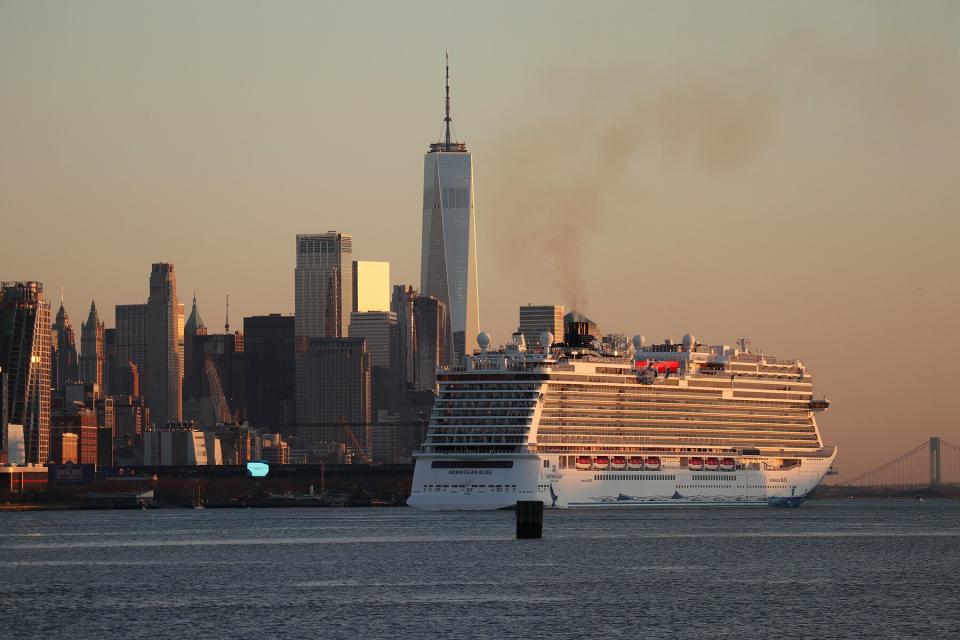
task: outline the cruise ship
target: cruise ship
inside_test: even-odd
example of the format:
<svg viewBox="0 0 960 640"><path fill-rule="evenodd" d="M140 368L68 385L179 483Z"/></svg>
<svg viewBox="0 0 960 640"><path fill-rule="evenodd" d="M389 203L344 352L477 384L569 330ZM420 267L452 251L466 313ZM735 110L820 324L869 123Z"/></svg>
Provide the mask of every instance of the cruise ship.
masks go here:
<svg viewBox="0 0 960 640"><path fill-rule="evenodd" d="M622 508L677 506L799 506L829 470L837 450L824 445L814 416L830 406L827 400L814 398L811 374L800 360L776 358L752 351L746 339L733 346L699 344L693 336L651 345L636 335L624 353L601 349L585 322L569 324L562 342L556 344L548 331L540 336L541 347L527 349L521 333L501 349L491 350L489 335L479 334L480 350L464 358L461 366L438 371L439 390L423 446L418 450L409 506L426 510L486 510L512 508L520 500L542 501L547 508Z"/></svg>

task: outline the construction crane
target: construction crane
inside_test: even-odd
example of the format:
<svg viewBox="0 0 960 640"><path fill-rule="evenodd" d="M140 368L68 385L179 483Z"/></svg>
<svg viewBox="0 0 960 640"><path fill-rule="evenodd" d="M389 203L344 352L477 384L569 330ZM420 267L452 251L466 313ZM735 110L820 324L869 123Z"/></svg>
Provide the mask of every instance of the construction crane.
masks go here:
<svg viewBox="0 0 960 640"><path fill-rule="evenodd" d="M371 464L372 460L368 451L360 443L354 432L343 416L340 416L337 421L340 427L341 433L340 439L341 443L347 445L354 457L359 458L364 464Z"/></svg>
<svg viewBox="0 0 960 640"><path fill-rule="evenodd" d="M216 419L220 424L228 424L233 422L233 417L228 406L212 356L206 352L204 359L205 371L213 402Z"/></svg>

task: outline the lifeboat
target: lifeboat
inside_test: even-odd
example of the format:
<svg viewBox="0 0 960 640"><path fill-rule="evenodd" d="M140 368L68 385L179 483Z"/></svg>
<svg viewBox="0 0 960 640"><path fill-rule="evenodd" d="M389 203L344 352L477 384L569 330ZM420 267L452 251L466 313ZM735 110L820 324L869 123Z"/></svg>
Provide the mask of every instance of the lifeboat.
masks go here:
<svg viewBox="0 0 960 640"><path fill-rule="evenodd" d="M661 463L660 458L651 456L645 459L645 468L649 470L659 470L661 467Z"/></svg>
<svg viewBox="0 0 960 640"><path fill-rule="evenodd" d="M592 459L588 456L578 456L576 460L576 469L581 470L589 470L592 465Z"/></svg>
<svg viewBox="0 0 960 640"><path fill-rule="evenodd" d="M688 462L688 468L692 470L702 470L704 465L703 458L699 457L691 457Z"/></svg>
<svg viewBox="0 0 960 640"><path fill-rule="evenodd" d="M610 464L610 460L608 456L598 456L594 458L594 469L604 470L609 468Z"/></svg>
<svg viewBox="0 0 960 640"><path fill-rule="evenodd" d="M642 470L644 461L642 456L631 456L628 460L628 468L631 470Z"/></svg>
<svg viewBox="0 0 960 640"><path fill-rule="evenodd" d="M736 466L736 461L732 458L722 458L720 461L720 470L725 471L731 471L735 470Z"/></svg>
<svg viewBox="0 0 960 640"><path fill-rule="evenodd" d="M611 460L611 469L616 470L624 470L627 465L627 461L626 457L622 456L613 456Z"/></svg>
<svg viewBox="0 0 960 640"><path fill-rule="evenodd" d="M718 470L719 466L719 460L714 457L707 457L704 463L704 469L710 471L714 471Z"/></svg>

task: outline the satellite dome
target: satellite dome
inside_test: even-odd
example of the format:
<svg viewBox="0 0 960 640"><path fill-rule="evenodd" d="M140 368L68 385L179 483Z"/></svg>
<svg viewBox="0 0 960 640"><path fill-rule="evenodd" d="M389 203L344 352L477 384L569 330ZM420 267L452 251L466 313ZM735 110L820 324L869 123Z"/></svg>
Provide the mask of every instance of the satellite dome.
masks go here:
<svg viewBox="0 0 960 640"><path fill-rule="evenodd" d="M695 336L691 334L687 334L682 337L682 342L685 348L690 349L694 348L696 344Z"/></svg>
<svg viewBox="0 0 960 640"><path fill-rule="evenodd" d="M489 347L491 339L488 333L484 332L480 332L477 337L477 341L479 346L481 350L485 350Z"/></svg>
<svg viewBox="0 0 960 640"><path fill-rule="evenodd" d="M633 336L632 341L635 351L640 351L645 343L645 337L638 334Z"/></svg>
<svg viewBox="0 0 960 640"><path fill-rule="evenodd" d="M552 346L554 339L554 335L548 331L544 331L539 335L541 345L544 349L548 349Z"/></svg>

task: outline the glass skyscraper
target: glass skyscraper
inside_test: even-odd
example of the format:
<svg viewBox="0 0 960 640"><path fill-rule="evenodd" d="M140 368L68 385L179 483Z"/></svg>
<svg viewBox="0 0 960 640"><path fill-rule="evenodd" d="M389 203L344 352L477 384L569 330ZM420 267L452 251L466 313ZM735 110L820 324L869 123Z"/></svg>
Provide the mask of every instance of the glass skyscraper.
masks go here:
<svg viewBox="0 0 960 640"><path fill-rule="evenodd" d="M479 314L476 241L472 158L464 143L452 140L450 127L449 66L447 66L445 132L444 141L431 144L424 161L424 184L421 271L421 293L444 302L449 312L455 353L459 355L472 353L477 346L476 339L479 329Z"/></svg>

